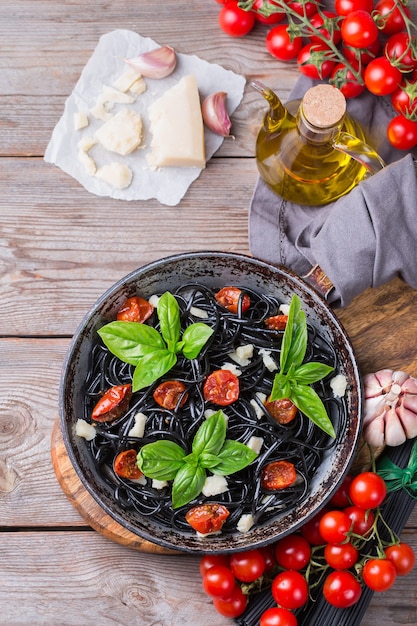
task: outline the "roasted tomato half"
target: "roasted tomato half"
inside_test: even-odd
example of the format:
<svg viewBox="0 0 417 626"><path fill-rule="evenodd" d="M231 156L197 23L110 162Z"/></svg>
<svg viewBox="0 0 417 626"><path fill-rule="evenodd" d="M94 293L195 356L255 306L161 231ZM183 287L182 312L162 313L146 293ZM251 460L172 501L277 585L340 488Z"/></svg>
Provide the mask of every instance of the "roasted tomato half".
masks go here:
<svg viewBox="0 0 417 626"><path fill-rule="evenodd" d="M266 408L271 415L278 423L283 424L287 424L291 422L295 417L297 413L297 408L289 398L284 398L279 400L271 401L268 399L265 405Z"/></svg>
<svg viewBox="0 0 417 626"><path fill-rule="evenodd" d="M119 310L116 319L119 321L137 322L142 323L148 319L152 314L155 308L148 301L138 296L135 296L127 299Z"/></svg>
<svg viewBox="0 0 417 626"><path fill-rule="evenodd" d="M137 454L136 450L132 449L128 449L121 452L117 455L114 461L113 467L115 472L118 476L132 480L139 479L143 474L137 465Z"/></svg>
<svg viewBox="0 0 417 626"><path fill-rule="evenodd" d="M176 380L163 381L155 390L153 394L153 398L158 405L169 410L173 410L178 406L183 406L188 396L185 385L181 382Z"/></svg>
<svg viewBox="0 0 417 626"><path fill-rule="evenodd" d="M268 464L263 468L261 476L261 484L263 489L270 490L279 490L287 488L294 483L297 477L295 466L291 462L280 460Z"/></svg>
<svg viewBox="0 0 417 626"><path fill-rule="evenodd" d="M108 389L97 403L92 412L92 419L97 422L110 422L116 419L122 415L127 411L132 394L132 389L131 384L114 386Z"/></svg>
<svg viewBox="0 0 417 626"><path fill-rule="evenodd" d="M231 512L223 505L216 503L208 503L210 504L199 505L191 509L187 512L185 517L187 521L193 529L202 534L206 534L220 531Z"/></svg>
<svg viewBox="0 0 417 626"><path fill-rule="evenodd" d="M281 315L276 315L268 318L265 320L265 324L268 329L283 331L286 327L288 319L288 315L279 314Z"/></svg>
<svg viewBox="0 0 417 626"><path fill-rule="evenodd" d="M218 303L225 308L231 312L236 314L239 310L239 306L241 306L241 310L243 314L250 306L250 297L237 287L225 287L215 294L215 298Z"/></svg>
<svg viewBox="0 0 417 626"><path fill-rule="evenodd" d="M239 396L239 381L236 375L229 370L221 369L213 371L207 378L203 387L203 394L205 400L220 406L226 406L231 404L237 400Z"/></svg>

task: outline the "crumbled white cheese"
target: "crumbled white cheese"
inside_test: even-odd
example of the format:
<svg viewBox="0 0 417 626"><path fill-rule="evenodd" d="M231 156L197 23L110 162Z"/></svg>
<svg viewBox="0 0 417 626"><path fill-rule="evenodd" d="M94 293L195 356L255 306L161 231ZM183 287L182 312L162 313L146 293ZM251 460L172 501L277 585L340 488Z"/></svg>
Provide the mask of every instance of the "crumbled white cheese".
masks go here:
<svg viewBox="0 0 417 626"><path fill-rule="evenodd" d="M132 428L128 431L128 437L134 437L143 438L144 434L146 419L147 419L145 414L141 412L137 412L134 417L134 424Z"/></svg>
<svg viewBox="0 0 417 626"><path fill-rule="evenodd" d="M120 189L124 189L130 185L134 174L128 165L116 162L115 162L101 166L96 172L96 177L113 187Z"/></svg>
<svg viewBox="0 0 417 626"><path fill-rule="evenodd" d="M253 344L248 344L246 345L238 346L234 352L229 353L229 357L239 365L243 367L248 365L253 357L254 348Z"/></svg>
<svg viewBox="0 0 417 626"><path fill-rule="evenodd" d="M236 377L240 376L242 372L241 371L239 368L237 368L235 364L225 362L221 367L221 369L231 371Z"/></svg>
<svg viewBox="0 0 417 626"><path fill-rule="evenodd" d="M122 92L127 92L132 85L141 77L140 73L132 67L128 66L124 71L116 80L113 84L114 88Z"/></svg>
<svg viewBox="0 0 417 626"><path fill-rule="evenodd" d="M129 88L130 92L136 94L134 95L139 95L143 93L147 90L147 85L145 81L142 77L139 77Z"/></svg>
<svg viewBox="0 0 417 626"><path fill-rule="evenodd" d="M90 109L90 113L92 114L94 118L98 120L105 121L105 122L109 120L113 117L112 115L106 106L102 102L98 102L95 106Z"/></svg>
<svg viewBox="0 0 417 626"><path fill-rule="evenodd" d="M160 296L153 294L148 300L149 303L156 308L157 308L160 298Z"/></svg>
<svg viewBox="0 0 417 626"><path fill-rule="evenodd" d="M76 435L84 438L88 441L91 441L96 435L96 430L94 426L82 419L78 419L75 425L75 431Z"/></svg>
<svg viewBox="0 0 417 626"><path fill-rule="evenodd" d="M254 408L255 414L257 419L259 419L264 415L264 411L255 399L251 399L250 402L251 406ZM266 394L257 391L256 395L259 399L262 405L266 403L265 402L267 398Z"/></svg>
<svg viewBox="0 0 417 626"><path fill-rule="evenodd" d="M161 490L167 486L168 486L168 483L169 482L160 480L154 479L152 481L152 488L159 490Z"/></svg>
<svg viewBox="0 0 417 626"><path fill-rule="evenodd" d="M330 382L330 386L332 389L334 395L338 397L342 397L345 395L347 386L347 379L343 374L339 374L332 378Z"/></svg>
<svg viewBox="0 0 417 626"><path fill-rule="evenodd" d="M78 152L78 158L88 175L94 176L97 170L96 164L93 158L85 151L80 149Z"/></svg>
<svg viewBox="0 0 417 626"><path fill-rule="evenodd" d="M209 475L206 479L204 484L202 490L203 495L207 497L215 496L228 491L228 485L225 477L220 475Z"/></svg>
<svg viewBox="0 0 417 626"><path fill-rule="evenodd" d="M254 518L253 518L252 514L243 514L240 518L237 524L237 530L242 533L248 532L253 526L255 522Z"/></svg>
<svg viewBox="0 0 417 626"><path fill-rule="evenodd" d="M89 123L87 114L84 112L75 112L74 115L74 129L76 130L80 130L88 126Z"/></svg>
<svg viewBox="0 0 417 626"><path fill-rule="evenodd" d="M97 130L95 134L96 139L102 144L105 149L119 154L125 156L131 153L141 144L143 128L141 115L132 109L124 108L115 115Z"/></svg>
<svg viewBox="0 0 417 626"><path fill-rule="evenodd" d="M251 449L257 454L259 454L261 450L264 440L264 438L260 437L252 436L246 445Z"/></svg>
<svg viewBox="0 0 417 626"><path fill-rule="evenodd" d="M91 136L86 135L79 140L77 145L79 150L81 150L85 152L88 152L97 142L95 138Z"/></svg>
<svg viewBox="0 0 417 626"><path fill-rule="evenodd" d="M147 484L147 482L146 477L142 474L139 478L135 479L129 479L130 481L135 483L138 484L143 485L143 486Z"/></svg>
<svg viewBox="0 0 417 626"><path fill-rule="evenodd" d="M277 364L271 356L271 352L265 349L261 349L260 348L259 353L262 357L263 362L266 368L271 372L276 371L278 368Z"/></svg>
<svg viewBox="0 0 417 626"><path fill-rule="evenodd" d="M190 309L190 313L194 316L199 318L206 319L208 318L208 314L207 311L201 309L193 306Z"/></svg>
<svg viewBox="0 0 417 626"><path fill-rule="evenodd" d="M98 103L113 103L130 104L135 102L135 98L132 96L112 87L105 85L103 85L101 94L100 94L98 99Z"/></svg>
<svg viewBox="0 0 417 626"><path fill-rule="evenodd" d="M279 311L284 315L288 315L289 313L290 305L288 304L281 304L279 308Z"/></svg>

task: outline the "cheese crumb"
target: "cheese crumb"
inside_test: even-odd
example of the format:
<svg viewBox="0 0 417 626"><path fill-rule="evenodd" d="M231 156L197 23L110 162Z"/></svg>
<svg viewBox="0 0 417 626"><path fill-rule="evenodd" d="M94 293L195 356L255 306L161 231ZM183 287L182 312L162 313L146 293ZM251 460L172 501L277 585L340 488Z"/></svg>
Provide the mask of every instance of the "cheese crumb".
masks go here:
<svg viewBox="0 0 417 626"><path fill-rule="evenodd" d="M105 122L111 119L113 116L105 106L103 102L98 102L95 106L90 109L90 113L92 114L94 118L98 120L105 121Z"/></svg>
<svg viewBox="0 0 417 626"><path fill-rule="evenodd" d="M142 77L140 77L129 87L129 91L135 95L139 95L143 93L147 90L147 85L145 81Z"/></svg>
<svg viewBox="0 0 417 626"><path fill-rule="evenodd" d="M242 373L240 369L236 367L236 365L232 363L227 363L226 361L221 367L221 369L230 371L237 377L241 375Z"/></svg>
<svg viewBox="0 0 417 626"><path fill-rule="evenodd" d="M251 399L250 402L251 406L254 408L257 419L262 419L260 418L264 415L264 411L255 399ZM260 401L262 405L264 405L267 398L267 395L261 392L257 392L256 395L257 397Z"/></svg>
<svg viewBox="0 0 417 626"><path fill-rule="evenodd" d="M96 177L114 187L119 189L123 189L129 186L131 183L133 175L132 170L127 165L115 162L103 166L97 170Z"/></svg>
<svg viewBox="0 0 417 626"><path fill-rule="evenodd" d="M82 164L85 170L89 175L94 176L97 170L95 161L94 160L86 151L80 149L78 152L78 158L79 160Z"/></svg>
<svg viewBox="0 0 417 626"><path fill-rule="evenodd" d="M133 67L128 67L116 80L113 84L113 87L122 92L127 92L135 82L142 78L140 74Z"/></svg>
<svg viewBox="0 0 417 626"><path fill-rule="evenodd" d="M74 115L74 129L76 130L80 130L88 126L89 123L87 114L84 112L75 112Z"/></svg>
<svg viewBox="0 0 417 626"><path fill-rule="evenodd" d="M137 412L134 417L134 424L132 428L128 431L128 437L135 437L142 438L144 435L146 420L147 419L145 414L141 412Z"/></svg>
<svg viewBox="0 0 417 626"><path fill-rule="evenodd" d="M248 344L237 347L235 351L228 354L228 356L234 360L239 365L243 367L249 365L250 361L253 357L254 348L253 344Z"/></svg>
<svg viewBox="0 0 417 626"><path fill-rule="evenodd" d="M208 318L208 314L206 311L196 307L192 306L190 309L190 313L194 316L202 319L206 319Z"/></svg>
<svg viewBox="0 0 417 626"><path fill-rule="evenodd" d="M159 490L161 490L168 486L168 483L169 482L160 480L154 479L152 481L152 488Z"/></svg>
<svg viewBox="0 0 417 626"><path fill-rule="evenodd" d="M254 518L253 518L252 514L243 514L240 518L237 524L237 530L242 533L248 532L253 526L255 522Z"/></svg>
<svg viewBox="0 0 417 626"><path fill-rule="evenodd" d="M78 419L75 425L75 435L82 437L88 441L90 441L95 438L96 434L96 430L94 426L82 419Z"/></svg>
<svg viewBox="0 0 417 626"><path fill-rule="evenodd" d="M207 497L215 496L228 491L228 485L225 477L218 475L212 475L207 477L203 486L202 491L203 495Z"/></svg>
<svg viewBox="0 0 417 626"><path fill-rule="evenodd" d="M142 117L132 109L125 108L120 111L96 131L95 136L98 141L108 150L119 154L125 156L134 151L142 143Z"/></svg>
<svg viewBox="0 0 417 626"><path fill-rule="evenodd" d="M263 362L266 368L271 372L278 370L278 366L274 360L271 356L271 352L265 349L260 349L258 353L262 356Z"/></svg>
<svg viewBox="0 0 417 626"><path fill-rule="evenodd" d="M343 374L339 374L332 378L330 382L330 386L333 392L334 396L338 397L342 397L345 395L347 386L347 379Z"/></svg>
<svg viewBox="0 0 417 626"><path fill-rule="evenodd" d="M264 438L260 437L252 436L246 445L257 454L259 454L261 450L262 446L264 442Z"/></svg>
<svg viewBox="0 0 417 626"><path fill-rule="evenodd" d="M98 103L113 103L130 104L135 102L135 98L119 90L109 86L103 85L102 91L98 99Z"/></svg>

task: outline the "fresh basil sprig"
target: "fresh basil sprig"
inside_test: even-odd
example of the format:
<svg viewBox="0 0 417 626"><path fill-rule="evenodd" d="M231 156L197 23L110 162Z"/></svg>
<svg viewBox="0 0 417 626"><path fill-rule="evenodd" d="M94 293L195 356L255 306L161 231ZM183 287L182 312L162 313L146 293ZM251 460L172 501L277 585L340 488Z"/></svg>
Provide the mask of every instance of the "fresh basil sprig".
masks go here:
<svg viewBox="0 0 417 626"><path fill-rule="evenodd" d="M181 339L181 328L179 306L174 296L169 292L165 292L158 301L157 311L161 332L149 325L137 322L114 321L99 329L98 333L108 349L122 361L135 366L132 382L132 392L137 391L153 383L174 367L177 361L177 356L180 352L188 359L196 358L214 331L206 324L200 322L192 324L186 328Z"/></svg>
<svg viewBox="0 0 417 626"><path fill-rule="evenodd" d="M307 347L307 324L305 314L301 307L300 299L294 294L292 298L282 342L280 357L280 371L275 376L270 399L271 401L287 398L291 400L295 406L319 427L331 437L335 437L335 431L321 399L310 385L322 379L335 369L330 366L316 362L303 363Z"/></svg>
<svg viewBox="0 0 417 626"><path fill-rule="evenodd" d="M223 411L219 410L204 421L197 431L192 442L191 453L187 455L180 445L168 440L160 440L143 446L137 456L137 464L145 476L153 479L164 480L173 480L172 491L172 507L176 509L189 503L201 493L207 476L207 469L213 474L224 475L230 475L246 467L257 457L257 453L246 445L236 441L226 439L226 419Z"/></svg>

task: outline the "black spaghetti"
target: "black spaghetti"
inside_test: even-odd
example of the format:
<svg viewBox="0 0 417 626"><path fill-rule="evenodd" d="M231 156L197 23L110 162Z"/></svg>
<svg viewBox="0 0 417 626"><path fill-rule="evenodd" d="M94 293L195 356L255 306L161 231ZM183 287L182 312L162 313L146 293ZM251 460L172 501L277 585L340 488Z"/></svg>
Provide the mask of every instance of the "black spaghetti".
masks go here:
<svg viewBox="0 0 417 626"><path fill-rule="evenodd" d="M195 505L211 502L223 503L231 513L222 529L222 534L233 534L242 515L250 514L255 525L262 524L299 505L309 494L311 481L322 461L324 453L338 443L347 423L347 409L345 400L334 395L330 386L331 375L312 385L324 404L336 432L336 438L331 438L299 411L292 423L279 425L265 408L264 401L271 391L276 370L271 371L271 361L279 367L280 353L283 331L267 329L265 322L267 318L278 314L281 303L277 299L240 287L250 298L250 307L243 313L241 305L236 313L231 313L216 302L214 291L201 284L185 284L173 294L179 303L182 329L201 320L215 331L197 359L190 360L180 356L174 368L154 384L133 394L128 411L114 422L96 424L96 437L88 443L95 466L121 508L136 511L141 516L152 516L153 520L167 529L174 528L190 534L194 532L185 519L186 512ZM227 438L248 444L252 437L261 438L262 444L259 455L248 467L227 477L227 491L215 496L200 495L186 506L173 510L171 502L171 485L156 485L149 479L137 482L121 478L113 472L113 461L119 452L132 448L138 451L143 445L163 439L170 439L188 452L195 433L207 417L207 410L217 411L218 407L205 402L202 390L204 381L212 371L223 368L232 364L239 369L239 399L223 409L228 421ZM110 353L98 337L93 347L85 389L84 419L91 423L92 408L110 386L131 383L133 368ZM262 489L260 478L263 466L277 460L287 460L294 464L297 472L297 481L287 488L273 492ZM185 404L173 410L163 409L153 400L153 391L162 381L175 379L183 382L189 395ZM338 369L337 357L333 346L308 324L307 361L318 361ZM253 356L244 364L235 362L230 355L239 347L253 345ZM135 416L141 412L146 418L144 437L136 437L129 434L135 423ZM158 321L155 313L147 322L158 329Z"/></svg>

